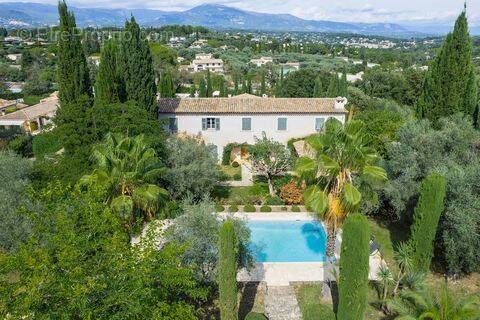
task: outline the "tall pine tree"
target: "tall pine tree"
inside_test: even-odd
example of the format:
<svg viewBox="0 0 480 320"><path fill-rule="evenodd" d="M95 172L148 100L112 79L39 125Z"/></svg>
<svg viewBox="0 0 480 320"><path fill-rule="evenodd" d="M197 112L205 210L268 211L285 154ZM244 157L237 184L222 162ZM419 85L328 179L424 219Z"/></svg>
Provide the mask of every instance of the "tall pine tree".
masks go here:
<svg viewBox="0 0 480 320"><path fill-rule="evenodd" d="M123 100L122 85L119 75L118 68L118 47L115 40L111 39L106 42L102 51L100 63L96 78L95 89L95 102L103 104L117 103Z"/></svg>
<svg viewBox="0 0 480 320"><path fill-rule="evenodd" d="M75 18L73 13L68 11L67 4L63 1L58 3L58 9L60 22L59 26L58 49L58 60L57 77L59 89L59 98L62 105L74 102L84 95L91 97L92 93L87 62L76 26Z"/></svg>
<svg viewBox="0 0 480 320"><path fill-rule="evenodd" d="M155 77L152 58L149 46L147 40L141 38L141 31L133 16L130 20L125 22L125 33L121 45L121 58L120 63L123 81L125 84L126 99L129 101L134 101L140 106L144 108L155 116L157 108L156 103L156 92Z"/></svg>
<svg viewBox="0 0 480 320"><path fill-rule="evenodd" d="M448 34L444 43L437 56L431 65L423 85L422 92L417 105L417 116L430 119L435 122L441 117L448 116L460 112L473 117L476 113L477 99L477 90L473 63L472 60L472 41L469 34L466 13L464 10L457 19L453 32Z"/></svg>

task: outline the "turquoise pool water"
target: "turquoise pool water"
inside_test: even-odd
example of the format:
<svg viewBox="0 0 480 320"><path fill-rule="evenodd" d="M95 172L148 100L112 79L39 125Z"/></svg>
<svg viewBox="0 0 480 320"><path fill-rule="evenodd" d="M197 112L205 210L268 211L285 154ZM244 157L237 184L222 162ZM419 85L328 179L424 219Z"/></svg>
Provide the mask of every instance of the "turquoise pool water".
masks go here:
<svg viewBox="0 0 480 320"><path fill-rule="evenodd" d="M250 247L256 262L324 262L326 249L326 234L321 224L317 221L248 221L248 225L251 231L251 240Z"/></svg>

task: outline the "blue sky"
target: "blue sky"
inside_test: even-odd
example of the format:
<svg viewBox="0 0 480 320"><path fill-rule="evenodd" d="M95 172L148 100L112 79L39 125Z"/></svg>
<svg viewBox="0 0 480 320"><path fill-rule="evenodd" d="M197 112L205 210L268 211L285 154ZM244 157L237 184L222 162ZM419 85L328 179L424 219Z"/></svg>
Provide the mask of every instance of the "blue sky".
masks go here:
<svg viewBox="0 0 480 320"><path fill-rule="evenodd" d="M186 10L194 6L205 3L217 3L248 10L270 13L289 13L303 18L319 20L319 19L350 22L373 22L412 23L429 21L446 23L453 21L463 7L463 0L379 0L375 1L353 0L272 0L159 0L67 0L68 4L79 7L147 8L165 10ZM480 26L480 0L468 0L468 9L470 24ZM56 4L58 0L21 0L36 2ZM0 0L2 2L13 0Z"/></svg>

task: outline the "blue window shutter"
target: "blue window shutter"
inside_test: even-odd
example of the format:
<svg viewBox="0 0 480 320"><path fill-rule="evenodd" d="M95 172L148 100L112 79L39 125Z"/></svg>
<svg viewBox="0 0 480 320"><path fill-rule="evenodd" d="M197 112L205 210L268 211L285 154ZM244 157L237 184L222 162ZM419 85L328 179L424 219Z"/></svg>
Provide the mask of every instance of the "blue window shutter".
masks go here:
<svg viewBox="0 0 480 320"><path fill-rule="evenodd" d="M251 118L242 118L242 130L245 131L250 131L251 129Z"/></svg>
<svg viewBox="0 0 480 320"><path fill-rule="evenodd" d="M220 118L215 118L215 126L217 131L221 130L220 129Z"/></svg>
<svg viewBox="0 0 480 320"><path fill-rule="evenodd" d="M207 128L207 118L202 118L202 130L206 130Z"/></svg>
<svg viewBox="0 0 480 320"><path fill-rule="evenodd" d="M280 131L286 131L287 129L287 118L278 118L277 129Z"/></svg>
<svg viewBox="0 0 480 320"><path fill-rule="evenodd" d="M323 118L316 118L315 121L315 130L318 131L322 131L324 126L325 119Z"/></svg>

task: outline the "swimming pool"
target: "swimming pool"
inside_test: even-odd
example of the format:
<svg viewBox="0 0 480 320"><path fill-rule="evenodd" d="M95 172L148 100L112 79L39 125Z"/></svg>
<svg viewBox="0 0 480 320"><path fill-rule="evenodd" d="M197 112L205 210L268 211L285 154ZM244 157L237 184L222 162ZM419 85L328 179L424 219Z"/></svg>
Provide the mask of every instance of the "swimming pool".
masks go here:
<svg viewBox="0 0 480 320"><path fill-rule="evenodd" d="M247 222L251 232L251 240L250 247L256 262L324 262L326 249L326 234L323 227L319 221L274 221L252 220Z"/></svg>

